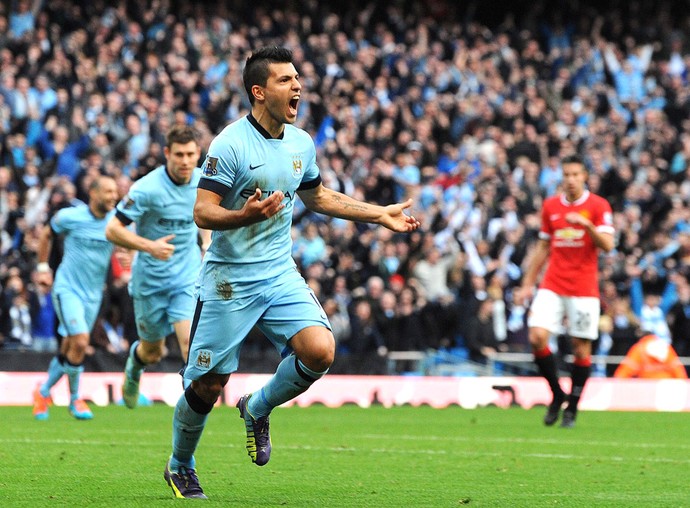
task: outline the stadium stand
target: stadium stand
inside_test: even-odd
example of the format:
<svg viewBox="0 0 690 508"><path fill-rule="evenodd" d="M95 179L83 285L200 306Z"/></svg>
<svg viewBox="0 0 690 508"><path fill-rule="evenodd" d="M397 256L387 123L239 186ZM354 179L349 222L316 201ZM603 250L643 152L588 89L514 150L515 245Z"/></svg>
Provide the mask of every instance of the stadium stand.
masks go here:
<svg viewBox="0 0 690 508"><path fill-rule="evenodd" d="M18 0L0 3L0 345L1 369L18 371L54 347L49 299L35 281L37 232L56 210L86 196L87 185L99 172L114 175L124 196L130 183L162 162L163 134L175 123L191 124L201 133L203 147L223 125L249 111L241 80L241 67L251 48L261 44L281 44L293 49L304 86L298 124L314 134L323 181L333 188L380 203L409 196L416 200L414 215L423 221L423 230L407 238L376 229L324 219L299 208L295 217L296 259L306 278L339 324L337 373L363 367L368 373L423 372L430 359L469 374L502 365L528 374L527 368L508 359L528 352L524 324L525 304L515 292L538 229L540 201L559 190L561 156L577 151L587 159L591 188L611 201L618 247L602 259L602 313L610 319L598 342L599 357L615 363L633 341L625 327L644 317L628 311L633 279L635 295L663 295L671 342L681 357L690 354L690 183L690 55L687 38L688 14L672 1L660 5L580 2L556 7L545 0L530 1L530 9L491 10L481 1L379 2L230 2ZM114 267L87 369L120 371L127 345L136 339L129 301L122 288L128 272L120 257ZM495 300L493 322L499 356L471 368L464 327L485 299ZM386 344L364 345L349 333L354 307L365 298L369 303ZM256 333L248 342L249 357L258 359L269 345ZM170 342L171 370L178 352Z"/></svg>

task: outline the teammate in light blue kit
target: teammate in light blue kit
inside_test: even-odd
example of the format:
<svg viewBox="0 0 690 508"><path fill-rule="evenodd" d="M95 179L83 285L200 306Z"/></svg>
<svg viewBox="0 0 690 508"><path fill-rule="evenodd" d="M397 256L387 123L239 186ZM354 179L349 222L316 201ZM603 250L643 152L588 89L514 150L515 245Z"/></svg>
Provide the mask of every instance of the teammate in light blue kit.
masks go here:
<svg viewBox="0 0 690 508"><path fill-rule="evenodd" d="M299 273L291 256L291 226L294 201L298 195L310 210L341 218L378 224L398 232L408 232L419 228L419 221L403 212L413 201L383 207L362 202L324 187L319 175L314 144L308 133L294 127L301 90L301 85L289 50L273 47L257 51L248 60L243 74L244 84L252 105L251 114L227 126L210 144L193 214L199 227L213 230L211 246L204 259L198 282L198 300L192 323L189 359L183 375L193 381L178 401L173 418L173 450L164 472L165 478L177 498L205 498L196 474L194 454L208 416L233 371L237 370L239 351L248 332L256 324L284 357L275 374L263 388L240 398L237 405L247 431L247 450L253 462L261 466L268 462L270 455L269 414L273 408L301 394L326 373L334 359L335 343L327 317L315 296Z"/></svg>
<svg viewBox="0 0 690 508"><path fill-rule="evenodd" d="M53 234L64 235L64 255L56 272L52 292L53 302L59 322L58 332L62 339L59 353L51 362L48 369L48 378L34 393L34 403L33 414L36 419L43 420L48 419L48 408L51 403L50 390L66 373L68 377L71 396L69 410L76 419L91 419L93 415L87 404L79 396L79 383L86 349L89 343L90 335L100 309L105 281L110 265L113 246L105 237L105 226L114 214L114 207L117 201L117 188L114 179L108 176L98 176L89 186L89 204L60 209L44 229L39 239L37 269L39 278L49 283L52 279L47 261L50 253Z"/></svg>
<svg viewBox="0 0 690 508"><path fill-rule="evenodd" d="M140 376L145 367L159 361L165 352L165 336L175 331L185 363L187 359L190 330L190 321L194 307L193 287L201 262L201 252L198 242L199 230L194 222L193 211L201 171L197 166L201 151L195 132L190 126L178 126L168 132L165 149L166 165L158 167L132 185L128 193L117 206L115 215L106 228L106 237L115 244L138 251L134 260L129 288L133 302L139 338L131 347L125 370L123 397L126 407L133 408L138 404ZM132 223L136 223L136 232L126 228Z"/></svg>

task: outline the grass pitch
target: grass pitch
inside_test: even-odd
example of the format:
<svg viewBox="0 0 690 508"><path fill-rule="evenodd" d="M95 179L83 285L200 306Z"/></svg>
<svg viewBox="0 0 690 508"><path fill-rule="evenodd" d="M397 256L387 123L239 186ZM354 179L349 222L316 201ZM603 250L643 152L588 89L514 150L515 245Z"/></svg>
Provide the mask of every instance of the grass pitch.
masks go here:
<svg viewBox="0 0 690 508"><path fill-rule="evenodd" d="M333 409L317 405L306 408L277 408L271 417L273 450L270 464L260 468L252 464L244 448L244 428L236 408L220 407L212 412L196 456L199 478L211 504L218 506L293 507L631 507L690 507L690 491L687 478L690 465L690 419L683 413L582 412L575 429L547 428L540 422L545 409L495 408L464 410L456 406L437 410L429 407L363 408L349 406ZM174 499L161 474L170 451L172 407L161 405L130 410L120 406L95 407L93 421L75 421L64 407L52 407L49 421L34 421L29 407L0 407L0 507L168 507L181 503L205 503Z"/></svg>

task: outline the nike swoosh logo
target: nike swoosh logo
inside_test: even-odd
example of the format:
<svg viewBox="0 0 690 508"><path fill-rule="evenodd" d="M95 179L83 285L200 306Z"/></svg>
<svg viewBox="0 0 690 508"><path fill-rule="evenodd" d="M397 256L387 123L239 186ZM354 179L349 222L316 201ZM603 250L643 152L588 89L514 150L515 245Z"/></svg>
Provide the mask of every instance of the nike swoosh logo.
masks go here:
<svg viewBox="0 0 690 508"><path fill-rule="evenodd" d="M249 165L249 169L252 170L256 169L266 164L264 163L256 165Z"/></svg>

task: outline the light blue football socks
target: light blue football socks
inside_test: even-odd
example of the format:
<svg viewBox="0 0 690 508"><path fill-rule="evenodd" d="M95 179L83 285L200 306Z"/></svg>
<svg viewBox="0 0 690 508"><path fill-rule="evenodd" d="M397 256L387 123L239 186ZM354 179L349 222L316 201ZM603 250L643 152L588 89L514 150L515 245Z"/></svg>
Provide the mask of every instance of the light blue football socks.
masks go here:
<svg viewBox="0 0 690 508"><path fill-rule="evenodd" d="M51 388L61 379L65 372L62 361L56 355L51 361L48 368L48 377L45 382L41 385L39 390L40 394L44 397L49 397Z"/></svg>
<svg viewBox="0 0 690 508"><path fill-rule="evenodd" d="M209 414L214 405L203 401L190 387L186 389L176 405L173 416L173 434L172 445L173 451L170 461L170 470L178 471L181 466L191 469L195 469L194 452L199 442Z"/></svg>
<svg viewBox="0 0 690 508"><path fill-rule="evenodd" d="M249 413L256 419L266 416L276 407L294 398L304 392L316 381L325 375L328 371L320 372L315 372L304 365L295 355L291 354L281 361L274 375L263 388L253 393L247 404Z"/></svg>
<svg viewBox="0 0 690 508"><path fill-rule="evenodd" d="M66 360L63 366L64 370L68 377L70 394L70 399L72 403L79 399L79 392L80 378L81 374L84 370L83 364L76 366L71 364Z"/></svg>

